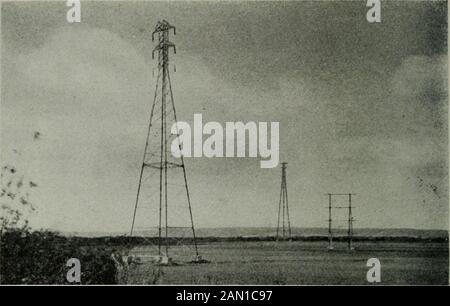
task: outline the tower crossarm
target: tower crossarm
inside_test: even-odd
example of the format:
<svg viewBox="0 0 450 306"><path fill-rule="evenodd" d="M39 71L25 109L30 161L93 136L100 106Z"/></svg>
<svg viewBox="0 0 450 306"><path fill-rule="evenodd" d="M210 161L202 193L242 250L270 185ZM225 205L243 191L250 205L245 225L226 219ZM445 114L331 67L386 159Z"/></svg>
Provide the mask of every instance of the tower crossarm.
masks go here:
<svg viewBox="0 0 450 306"><path fill-rule="evenodd" d="M163 41L165 42L162 42L153 49L152 54L152 59L156 58L155 57L154 55L156 51L165 50L170 50L168 49L173 48L174 52L175 55L176 53L176 47L174 43L167 41Z"/></svg>
<svg viewBox="0 0 450 306"><path fill-rule="evenodd" d="M171 25L168 21L164 20L162 21L158 21L157 25L156 25L155 29L152 33L152 41L154 41L154 37L157 33L171 30L172 29L175 36L176 34L176 30L175 26Z"/></svg>

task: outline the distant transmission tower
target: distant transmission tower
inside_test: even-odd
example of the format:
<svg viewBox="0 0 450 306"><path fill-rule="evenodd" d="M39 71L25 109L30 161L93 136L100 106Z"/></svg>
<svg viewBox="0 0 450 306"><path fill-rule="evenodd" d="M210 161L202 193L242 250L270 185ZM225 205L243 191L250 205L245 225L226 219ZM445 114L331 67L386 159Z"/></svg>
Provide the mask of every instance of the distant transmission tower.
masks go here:
<svg viewBox="0 0 450 306"><path fill-rule="evenodd" d="M280 195L278 215L277 230L276 239L278 240L280 237L280 230L281 232L281 236L284 240L285 238L291 239L291 232L289 212L288 199L287 189L286 176L286 167L287 163L283 161L282 166L281 186ZM280 225L280 218L282 223L280 227Z"/></svg>
<svg viewBox="0 0 450 306"><path fill-rule="evenodd" d="M169 31L173 30L174 36L176 33L175 27L164 20L158 22L152 36L152 42L157 35L158 43L151 54L154 59L154 53L158 52L158 73L154 98L151 110L144 153L140 173L130 234L131 237L135 229L136 213L141 202L152 202L150 196L143 199L141 195L143 184L149 185L144 173L159 174L159 186L150 194L154 196L158 195L158 199L154 199L154 202L159 203L158 211L158 254L160 263L170 263L169 250L169 245L175 238L169 234L170 230L175 228L179 230L184 227L169 226L169 206L172 206L171 214L179 213L183 209L188 210L188 215L184 218L190 218L190 228L192 234L195 251L195 260L200 260L197 244L191 202L186 173L184 158L174 158L170 151L170 138L178 136L178 129L176 135L170 134L172 124L177 122L176 113L169 71L169 50L171 47L176 55L175 45L169 41ZM168 184L174 186L174 180L168 181L168 171L181 169L178 175L180 185L183 190L177 194L168 191ZM179 208L179 200L184 194L187 205ZM177 199L169 201L169 196L178 196Z"/></svg>
<svg viewBox="0 0 450 306"><path fill-rule="evenodd" d="M353 251L353 222L356 220L353 218L352 205L352 195L356 195L351 193L346 194L344 193L328 193L328 212L329 216L328 221L328 236L329 240L328 249L333 250L334 249L333 242L333 228L332 221L345 221L347 224L347 235L348 249ZM348 210L348 218L344 220L332 220L332 209L343 209ZM348 206L333 206L332 202L334 196L344 196L348 197Z"/></svg>

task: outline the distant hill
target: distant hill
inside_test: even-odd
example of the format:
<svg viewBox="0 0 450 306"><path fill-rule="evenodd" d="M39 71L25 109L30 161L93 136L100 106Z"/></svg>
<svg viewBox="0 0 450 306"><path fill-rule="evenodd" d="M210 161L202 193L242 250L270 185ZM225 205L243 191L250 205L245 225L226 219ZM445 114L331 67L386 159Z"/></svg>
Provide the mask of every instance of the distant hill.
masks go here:
<svg viewBox="0 0 450 306"><path fill-rule="evenodd" d="M448 238L449 234L448 231L442 230L397 229L383 229L362 228L358 229L354 229L354 236L358 237L400 237L423 238ZM200 228L196 229L196 237L268 237L276 235L276 228L271 228L257 227L253 228L237 227L232 227L228 228ZM291 228L292 236L304 237L321 236L328 236L328 228ZM89 237L120 236L128 235L130 233L120 232L62 232L63 235L68 236ZM191 231L188 227L181 229L170 229L169 236L184 237L191 237ZM157 236L157 229L144 231L137 231L132 235L137 236L153 237ZM334 236L346 236L346 229L333 230Z"/></svg>

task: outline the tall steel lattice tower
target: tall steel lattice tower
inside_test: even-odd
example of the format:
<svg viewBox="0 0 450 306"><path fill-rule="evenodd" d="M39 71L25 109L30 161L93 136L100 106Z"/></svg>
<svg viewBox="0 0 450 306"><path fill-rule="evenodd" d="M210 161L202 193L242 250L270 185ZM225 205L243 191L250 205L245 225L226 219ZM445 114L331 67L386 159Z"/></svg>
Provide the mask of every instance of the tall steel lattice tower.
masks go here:
<svg viewBox="0 0 450 306"><path fill-rule="evenodd" d="M195 255L195 261L201 260L198 251L191 202L186 173L186 169L183 156L176 158L172 155L170 148L172 142L177 140L178 132L176 112L169 70L169 50L172 49L176 55L176 47L169 39L169 33L172 29L175 36L176 32L175 27L165 20L158 22L152 34L152 42L156 37L158 43L152 53L153 60L156 51L158 55L158 71L155 94L151 110L144 153L140 173L130 234L131 237L136 232L137 210L144 204L150 204L150 209L155 209L148 216L144 214L146 224L150 223L148 219L157 216L153 223L157 223L158 255L161 261L170 261L169 252L169 246L175 244L176 236L191 230ZM170 215L175 221L188 221L188 226L172 226L169 219ZM144 187L153 188L148 195L143 194ZM159 182L149 183L150 178L159 178ZM174 191L176 185L182 189L178 193ZM182 211L187 212L183 217L179 216ZM177 128L175 134L172 126ZM179 141L177 145L181 148ZM152 205L158 203L158 206Z"/></svg>
<svg viewBox="0 0 450 306"><path fill-rule="evenodd" d="M280 235L282 239L291 239L291 230L289 213L288 198L286 178L286 167L287 163L283 161L282 166L282 172L281 187L279 203L277 229L276 239L279 241ZM282 224L280 226L280 220Z"/></svg>

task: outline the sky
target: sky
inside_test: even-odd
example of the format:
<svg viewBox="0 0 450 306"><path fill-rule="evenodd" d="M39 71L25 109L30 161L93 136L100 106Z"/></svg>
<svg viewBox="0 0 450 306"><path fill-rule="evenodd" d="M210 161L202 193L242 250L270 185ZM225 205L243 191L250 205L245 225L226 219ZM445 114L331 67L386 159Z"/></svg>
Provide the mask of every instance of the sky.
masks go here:
<svg viewBox="0 0 450 306"><path fill-rule="evenodd" d="M130 228L149 116L156 80L154 73L156 63L151 58L151 33L158 20L166 19L177 27L177 35L170 38L177 45L177 55L171 55L171 77L178 119L191 123L194 113L201 113L204 121L280 122L280 161L288 161L287 178L291 225L298 227L326 227L328 192L353 193L355 227L439 229L448 229L448 126L447 8L445 2L395 1L382 2L382 23L367 23L365 1L221 2L81 2L81 23L67 23L65 1L53 2L2 2L1 21L1 163L16 166L19 172L39 183L31 196L37 210L29 216L31 227L67 231L126 231ZM259 160L254 158L185 158L196 227L276 227L281 168L261 169ZM147 201L137 213L141 226L152 225L158 204L151 190L142 194ZM176 193L171 204L171 224L188 225L186 206L180 205L183 194ZM143 184L150 189L156 185L146 179ZM39 130L40 138L32 137Z"/></svg>

